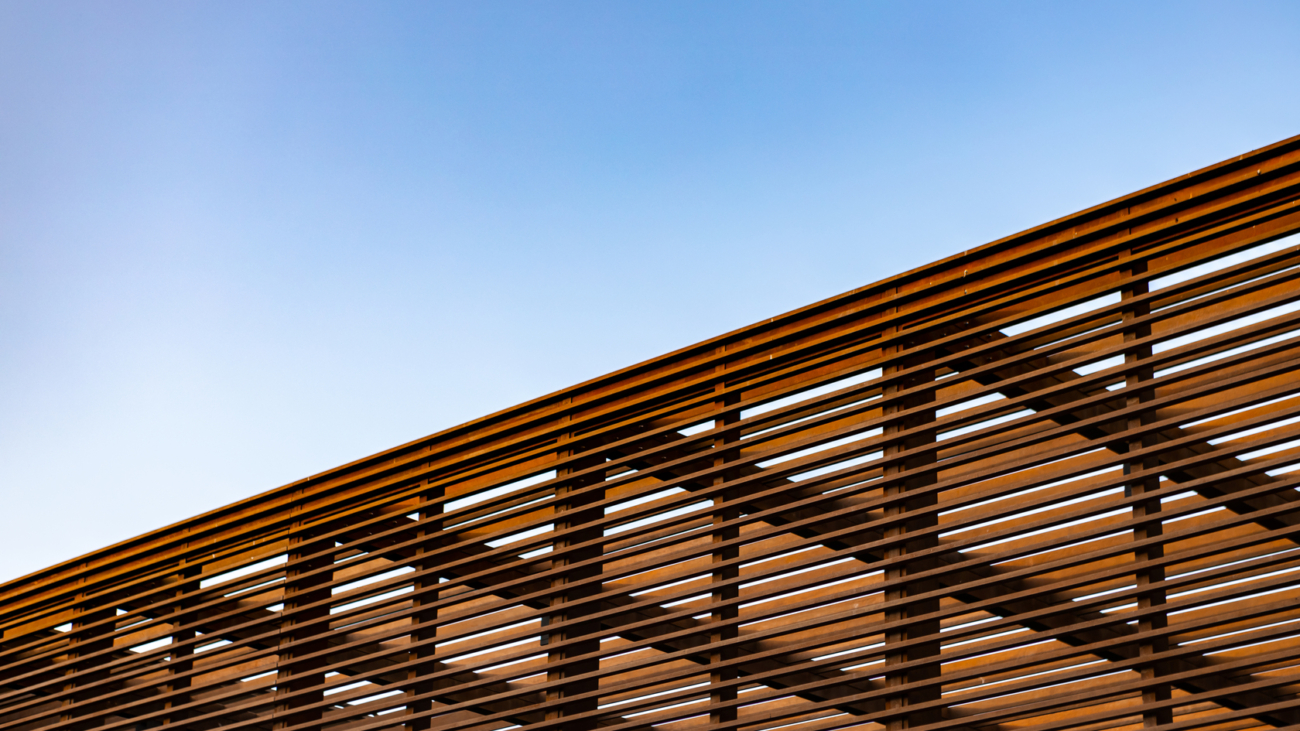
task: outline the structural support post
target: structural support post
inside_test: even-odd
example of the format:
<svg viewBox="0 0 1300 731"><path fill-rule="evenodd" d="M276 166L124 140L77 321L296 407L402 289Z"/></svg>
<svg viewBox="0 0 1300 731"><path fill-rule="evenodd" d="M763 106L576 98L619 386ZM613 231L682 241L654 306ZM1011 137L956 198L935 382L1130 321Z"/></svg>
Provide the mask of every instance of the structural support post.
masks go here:
<svg viewBox="0 0 1300 731"><path fill-rule="evenodd" d="M739 410L733 408L738 399L737 394L725 395L726 381L720 381L714 386L720 397L713 402L715 414L714 427L716 431L712 446L714 453L713 466L720 467L738 458L739 431L731 428L740 420ZM710 613L710 623L720 625L709 632L710 646L714 648L709 655L710 666L725 663L735 658L735 644L717 650L717 644L737 638L738 605L734 603ZM721 525L739 517L739 497L734 489L723 491L714 498L712 543L718 544L738 538L740 530L734 525L725 528ZM736 669L732 667L710 670L710 705L735 701L738 688L734 685L720 689L716 686L736 679ZM733 562L730 566L714 569L710 580L715 583L735 580L739 575L739 565ZM734 543L729 547L716 548L712 553L711 561L716 564L739 558L739 547ZM714 603L738 599L738 583L714 589L710 594ZM710 712L710 725L725 724L736 720L737 709L733 706ZM714 486L722 485L736 477L729 471L721 471L711 480ZM723 371L725 366L719 365L718 370Z"/></svg>
<svg viewBox="0 0 1300 731"><path fill-rule="evenodd" d="M936 526L938 518L935 512L909 521L902 516L938 504L935 493L908 498L908 494L935 483L937 476L933 470L909 478L908 474L935 463L934 409L925 407L936 399L933 388L909 396L917 388L933 381L936 373L928 368L901 378L896 375L911 366L933 360L933 352L922 351L903 358L898 354L922 344L914 337L889 347L883 375L887 383L883 396L894 401L885 407L885 414L913 413L890 421L885 428L886 437L884 478L891 481L884 494L897 499L888 503L885 513L893 521L885 531L886 536L898 540L887 549L884 558L899 561L885 571L886 602L904 602L910 597L938 589L936 579L914 580L908 576L934 568L932 559L905 560L906 555L937 546L937 534L931 533L925 538L906 540L907 534ZM938 598L904 604L886 612L886 622L902 624L886 633L886 686L900 691L888 697L886 707L891 713L885 725L888 731L912 728L941 720L938 709L908 712L907 707L940 699L941 689L937 682L907 691L909 685L937 679L940 672L939 622L935 620L907 621L939 610ZM893 671L892 666L933 658L933 662ZM895 649L890 647L924 636L934 640Z"/></svg>
<svg viewBox="0 0 1300 731"><path fill-rule="evenodd" d="M169 712L163 721L163 725L174 725L184 721L188 714L185 710L170 710L187 703L191 698L184 692L191 686L192 676L177 677L193 669L194 644L190 641L197 636L194 626L197 618L186 610L195 602L190 598L200 587L200 568L183 562L176 576L177 583L172 591L175 601L171 610L171 643L173 647L169 655L168 678L163 689L167 696L165 707Z"/></svg>
<svg viewBox="0 0 1300 731"><path fill-rule="evenodd" d="M571 609L569 605L601 593L600 581L567 588L571 584L600 576L601 564L596 560L586 566L567 568L581 562L600 558L599 547L570 550L571 546L598 539L602 533L598 523L603 516L603 508L591 506L603 500L603 489L565 499L572 493L603 481L603 474L598 472L586 477L558 483L554 528L555 533L574 531L554 540L552 567L556 572L550 586L556 590L550 601L551 611L546 618L546 626L569 623L561 629L547 632L543 637L545 644L552 645L572 640L580 640L548 652L547 683L559 683L546 692L546 719L563 718L597 710L596 695L575 702L567 700L579 694L594 693L598 686L597 679L564 682L573 677L596 672L599 668L599 659L569 661L574 657L596 653L600 650L599 621L582 621L583 615L595 613L600 608L589 601ZM575 432L565 431L560 436L557 452L561 465L557 470L557 477L561 478L604 463L603 454L591 452L591 445L582 443ZM594 721L589 718L564 725L564 731L586 731L595 727ZM573 418L566 413L564 420L569 422Z"/></svg>
<svg viewBox="0 0 1300 731"><path fill-rule="evenodd" d="M1145 384L1154 377L1152 366L1143 364L1153 355L1150 343L1132 346L1125 351L1125 382L1126 408L1135 409L1155 398L1154 388ZM1167 628L1167 616L1158 611L1143 616L1137 623L1140 634L1139 655L1145 657L1168 650L1167 635L1150 636ZM1143 521L1133 531L1133 540L1141 541L1162 536L1161 503L1159 496L1133 504L1132 517ZM1125 460L1123 467L1125 475L1142 471L1145 475L1126 484L1126 495L1132 497L1159 490L1158 461L1152 457L1135 460ZM1163 546L1157 543L1134 551L1134 560L1138 568L1135 578L1139 588L1163 581L1166 577L1163 565L1146 569L1145 564L1164 558ZM1143 693L1143 725L1149 727L1172 723L1172 708L1166 707L1149 712L1145 706L1170 699L1171 688L1167 683L1145 686ZM1123 302L1149 293L1148 283L1143 277L1148 269L1145 260L1134 259L1123 271L1126 280L1120 292ZM1157 588L1138 594L1138 609L1143 611L1165 606L1165 590ZM1141 410L1127 416L1126 431L1137 432L1155 420L1155 414L1148 410ZM1155 445L1157 437L1149 432L1127 440L1126 451L1133 452ZM1149 323L1124 328L1123 337L1126 344L1152 335ZM1150 314L1149 301L1123 308L1122 317L1125 322ZM1151 680L1165 674L1161 662L1151 662L1140 667L1143 680ZM1127 251L1122 256L1129 259L1133 252Z"/></svg>
<svg viewBox="0 0 1300 731"><path fill-rule="evenodd" d="M434 574L425 574L414 582L415 597L413 603L416 610L412 617L412 628L410 639L412 643L429 642L412 649L408 656L410 663L406 678L413 681L441 670L444 666L436 660L436 648L433 643L437 627L437 608L421 609L421 607L435 604L439 599L437 588L441 578ZM422 573L434 567L437 562L424 556L434 553L439 543L436 538L443 530L443 487L438 487L419 495L420 508L417 515L419 524L416 530L419 541L412 567L418 572ZM427 697L434 689L434 682L425 681L412 684L406 692L408 697L424 695L425 699L408 702L406 711L408 715L430 711L433 701ZM406 725L407 731L426 731L432 727L432 718L425 717L409 721Z"/></svg>
<svg viewBox="0 0 1300 731"><path fill-rule="evenodd" d="M320 708L300 710L303 706L317 703L323 699L324 676L320 669L328 663L323 655L302 659L327 648L328 627L319 623L299 629L305 623L329 616L328 602L304 611L304 607L327 600L332 592L327 586L332 578L332 572L309 573L333 565L333 555L325 549L333 547L333 541L320 540L299 521L295 521L290 531L283 611L287 615L282 624L281 645L285 648L280 652L277 679L277 695L297 694L276 704L274 728L279 729L320 720L322 713ZM308 558L323 551L327 552L316 558Z"/></svg>
<svg viewBox="0 0 1300 731"><path fill-rule="evenodd" d="M68 694L63 702L65 707L89 700L94 694L85 696L75 693L76 688L94 683L106 677L106 673L93 671L93 665L108 662L111 658L101 656L97 659L78 663L78 658L112 647L114 628L110 625L91 630L85 628L116 617L116 610L102 598L92 604L87 592L77 595L76 615L71 624L70 637L69 665L63 675L71 677L62 688ZM78 731L102 725L104 718L80 722L76 721L103 709L103 705L98 703L87 703L74 709L70 708L60 715L60 727L69 731Z"/></svg>

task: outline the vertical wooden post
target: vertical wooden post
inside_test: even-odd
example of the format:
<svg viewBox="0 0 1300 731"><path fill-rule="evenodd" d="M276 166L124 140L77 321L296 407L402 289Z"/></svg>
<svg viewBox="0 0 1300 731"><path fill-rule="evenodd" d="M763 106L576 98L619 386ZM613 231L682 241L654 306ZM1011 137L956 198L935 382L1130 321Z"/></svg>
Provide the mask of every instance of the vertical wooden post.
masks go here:
<svg viewBox="0 0 1300 731"><path fill-rule="evenodd" d="M602 570L599 562L572 569L565 568L583 561L600 558L599 546L570 551L569 547L601 538L602 530L597 523L603 516L603 508L590 506L603 500L603 489L565 499L567 495L604 480L604 474L598 471L589 476L558 483L554 528L556 532L577 530L554 541L553 550L556 556L550 564L557 573L551 581L551 587L558 590L549 601L553 611L546 616L547 626L565 622L575 622L561 629L547 632L543 638L546 645L586 638L565 647L548 651L548 663L554 666L547 672L547 682L552 683L598 671L600 662L596 657L572 663L569 658L599 652L599 621L581 621L583 615L596 612L600 608L590 602L574 607L569 606L600 593L602 585L598 581L567 589L570 584L599 576ZM591 678L585 680L564 682L546 692L546 719L557 719L593 711L597 709L597 679ZM564 431L560 437L556 452L561 463L556 476L562 478L588 468L602 465L605 460L601 453L592 453L591 445L582 443L575 431ZM594 719L588 718L565 725L565 731L588 731L595 728ZM568 701L574 695L593 693L592 697L576 702ZM563 418L565 422L573 420L569 412Z"/></svg>
<svg viewBox="0 0 1300 731"><path fill-rule="evenodd" d="M739 430L728 428L740 421L739 411L732 408L739 398L735 394L725 395L726 381L720 381L714 386L719 395L713 403L715 414L714 426L717 432L712 445L714 452L713 465L719 467L738 458ZM709 639L712 649L709 655L710 665L717 665L734 659L736 655L734 646L716 650L717 643L733 640L737 637L738 604L734 604L712 611L708 622L716 624L730 623L710 630ZM739 518L738 497L734 489L724 491L713 498L712 521L715 527L710 540L715 544L738 539L739 530L737 526L721 527L723 523ZM710 704L731 702L737 698L737 689L734 685L718 690L716 685L736 679L737 674L734 667L711 669L710 676ZM737 599L739 592L738 583L714 589L711 593L712 601L719 602ZM737 712L735 706L710 712L710 725L725 724L736 720ZM711 581L716 583L737 579L739 575L738 563L712 571ZM711 561L715 564L739 558L739 546L733 545L712 551ZM730 471L721 471L712 480L713 487L724 485L735 477ZM723 371L726 365L719 365L717 371Z"/></svg>
<svg viewBox="0 0 1300 731"><path fill-rule="evenodd" d="M1155 398L1154 388L1143 385L1154 377L1153 368L1143 363L1153 355L1150 343L1131 347L1125 351L1125 381L1126 407L1135 408ZM1148 519L1133 530L1133 540L1140 541L1161 536L1163 532L1160 518L1161 500L1155 497L1133 504L1132 515L1135 519ZM1147 475L1126 484L1126 495L1132 497L1159 490L1159 475L1153 472L1159 460L1148 458L1124 461L1123 467L1125 475L1145 470ZM1166 599L1164 589L1142 590L1144 586L1165 580L1164 567L1139 568L1135 577L1139 590L1138 609L1147 610L1164 606ZM1133 281L1147 272L1146 260L1133 260L1123 270L1126 280L1121 289L1121 300L1130 300L1149 293L1147 281ZM1162 611L1144 616L1138 623L1139 632L1144 635L1167 628L1167 617ZM1143 637L1139 643L1139 655L1145 657L1168 650L1167 637ZM1168 683L1145 687L1143 694L1143 705L1169 700L1171 691ZM1166 708L1154 711L1143 711L1143 725L1148 727L1172 723L1172 709ZM1136 431L1155 420L1155 414L1147 409L1127 416L1126 430ZM1163 545L1157 544L1135 550L1134 559L1138 564L1163 558ZM1123 339L1127 343L1149 336L1152 332L1148 323L1124 328ZM1127 439L1126 451L1135 451L1152 446L1158 441L1154 433ZM1148 301L1123 308L1121 317L1127 322L1151 313ZM1142 679L1149 681L1163 675L1163 663L1153 662L1141 666ZM1122 256L1129 259L1133 252L1127 251Z"/></svg>
<svg viewBox="0 0 1300 731"><path fill-rule="evenodd" d="M69 664L63 674L69 677L62 690L69 693L62 702L62 706L69 707L80 702L87 702L75 709L69 708L60 715L60 728L70 731L93 728L102 725L104 719L78 721L104 707L103 703L88 703L90 699L105 692L101 688L83 695L73 692L79 687L97 682L107 677L106 673L92 670L97 665L108 662L111 658L103 656L81 662L78 659L112 646L114 629L111 619L116 616L116 608L104 597L94 600L89 598L90 590L77 594L74 619L70 631ZM110 622L95 629L86 629L92 625L106 620Z"/></svg>
<svg viewBox="0 0 1300 731"><path fill-rule="evenodd" d="M884 470L885 479L892 481L885 489L885 495L897 498L886 506L886 516L894 518L937 505L936 493L908 498L909 493L936 483L937 476L933 470L909 478L908 473L935 464L934 408L924 408L936 399L933 389L909 396L916 387L933 382L936 373L930 368L899 379L896 375L911 366L933 360L933 351L923 351L902 359L899 354L922 343L913 337L887 348L884 397L895 400L884 408L887 415L916 409L920 410L887 423L884 456L889 461ZM906 707L940 699L942 690L937 683L918 689L907 689L907 685L939 678L940 669L939 621L932 619L910 622L886 632L886 686L900 690L887 698L886 709L897 712L886 721L887 731L899 731L941 720L938 709L906 713ZM934 568L933 558L899 562L885 570L886 602L897 602L939 588L936 579L913 580L910 575ZM897 522L886 529L885 536L900 539L886 550L884 558L897 560L913 553L937 546L937 533L916 540L902 540L909 533L938 525L937 511L921 517ZM885 619L892 624L939 611L938 598L910 603L887 611ZM932 657L934 662L903 670L890 671L891 666ZM889 646L928 636L932 641L894 650ZM889 328L888 334L897 335L898 328Z"/></svg>
<svg viewBox="0 0 1300 731"><path fill-rule="evenodd" d="M169 655L168 678L163 689L167 696L164 707L170 711L163 719L163 725L171 725L183 721L188 714L185 710L174 711L170 710L189 702L189 696L185 692L191 685L192 678L188 676L179 678L174 676L189 672L193 667L194 644L189 642L198 636L194 628L197 618L186 610L196 602L190 595L200 588L200 568L183 562L176 576L177 582L171 592L175 600L170 612L171 642L173 646L189 643L174 648Z"/></svg>
<svg viewBox="0 0 1300 731"><path fill-rule="evenodd" d="M443 488L438 487L420 495L419 526L416 532L420 540L412 566L418 573L433 568L437 561L423 557L433 553L440 542L435 539L443 530ZM415 596L413 600L416 611L412 616L411 642L432 641L436 635L437 623L437 607L421 610L422 606L434 604L438 599L437 587L441 578L434 574L427 574L414 581ZM432 643L414 648L407 656L412 663L407 671L407 680L414 680L442 669L442 664L436 660L436 648ZM434 690L434 682L426 681L413 684L405 691L408 697L428 694ZM426 731L432 727L432 718L425 717L406 722L406 731ZM426 699L408 702L407 715L429 711L432 707L432 700Z"/></svg>
<svg viewBox="0 0 1300 731"><path fill-rule="evenodd" d="M283 610L287 616L282 622L281 645L296 644L280 652L277 679L277 695L306 691L276 704L274 728L280 729L318 720L322 717L322 708L299 710L303 707L323 700L324 673L320 669L327 664L324 655L303 659L308 655L327 649L328 627L325 622L303 627L305 623L327 617L329 613L328 603L306 610L302 608L329 598L332 590L326 586L332 579L332 571L323 571L312 576L308 573L333 565L332 551L315 558L309 557L334 546L332 541L320 540L300 521L295 521L290 530Z"/></svg>

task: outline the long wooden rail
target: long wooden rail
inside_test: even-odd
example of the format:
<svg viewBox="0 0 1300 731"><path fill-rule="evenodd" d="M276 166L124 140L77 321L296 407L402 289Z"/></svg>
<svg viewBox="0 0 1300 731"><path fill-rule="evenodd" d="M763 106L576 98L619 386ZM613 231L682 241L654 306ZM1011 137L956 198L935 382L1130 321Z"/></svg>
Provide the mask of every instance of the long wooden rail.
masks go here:
<svg viewBox="0 0 1300 731"><path fill-rule="evenodd" d="M1300 236L1300 147L1300 136L907 273L574 387L0 585L0 729L429 729L466 731L841 730L1300 729Z"/></svg>

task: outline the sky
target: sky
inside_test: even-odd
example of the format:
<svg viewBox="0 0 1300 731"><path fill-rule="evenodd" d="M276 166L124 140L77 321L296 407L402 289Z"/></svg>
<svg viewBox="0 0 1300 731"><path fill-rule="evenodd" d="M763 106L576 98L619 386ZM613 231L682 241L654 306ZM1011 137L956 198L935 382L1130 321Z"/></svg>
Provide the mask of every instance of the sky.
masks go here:
<svg viewBox="0 0 1300 731"><path fill-rule="evenodd" d="M663 353L843 292L1300 133L1300 4L1292 2L492 2L91 2L0 0L0 582Z"/></svg>

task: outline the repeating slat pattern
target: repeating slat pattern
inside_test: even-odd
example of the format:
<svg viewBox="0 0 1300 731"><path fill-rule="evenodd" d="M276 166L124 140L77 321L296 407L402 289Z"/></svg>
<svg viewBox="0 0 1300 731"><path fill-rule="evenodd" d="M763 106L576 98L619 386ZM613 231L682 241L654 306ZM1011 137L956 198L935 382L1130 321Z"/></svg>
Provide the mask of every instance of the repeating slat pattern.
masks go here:
<svg viewBox="0 0 1300 731"><path fill-rule="evenodd" d="M841 730L1300 729L1300 235L1300 141L1298 137L917 270L479 420L0 586L0 729L437 729L447 731Z"/></svg>

